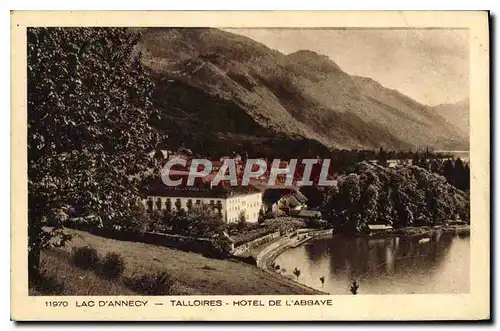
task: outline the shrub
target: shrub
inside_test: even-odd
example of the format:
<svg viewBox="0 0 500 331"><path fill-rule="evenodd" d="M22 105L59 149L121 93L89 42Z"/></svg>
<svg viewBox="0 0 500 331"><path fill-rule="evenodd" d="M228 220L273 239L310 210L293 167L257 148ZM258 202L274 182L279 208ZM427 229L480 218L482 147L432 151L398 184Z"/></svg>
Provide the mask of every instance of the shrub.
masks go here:
<svg viewBox="0 0 500 331"><path fill-rule="evenodd" d="M121 276L125 269L125 262L122 256L118 253L107 253L102 260L100 265L99 274L108 279L115 279Z"/></svg>
<svg viewBox="0 0 500 331"><path fill-rule="evenodd" d="M137 205L132 208L129 212L122 216L117 218L114 222L114 225L118 226L123 231L131 232L136 233L143 233L148 231L151 227L154 221L153 220L156 216L151 217L146 211L142 205Z"/></svg>
<svg viewBox="0 0 500 331"><path fill-rule="evenodd" d="M240 230L244 230L247 226L247 222L246 217L244 209L243 211L241 211L238 217L237 228Z"/></svg>
<svg viewBox="0 0 500 331"><path fill-rule="evenodd" d="M257 261L255 257L251 256L246 256L248 257L236 257L234 258L242 262L252 265L256 266L257 265Z"/></svg>
<svg viewBox="0 0 500 331"><path fill-rule="evenodd" d="M310 228L323 229L325 229L329 227L329 223L325 220L317 218L314 218L306 220L306 226Z"/></svg>
<svg viewBox="0 0 500 331"><path fill-rule="evenodd" d="M222 259L228 258L231 254L232 250L232 240L223 234L222 234L211 240L211 249L209 249L204 252L204 256L213 258Z"/></svg>
<svg viewBox="0 0 500 331"><path fill-rule="evenodd" d="M30 295L60 295L64 294L65 288L64 283L59 281L54 275L49 275L46 271L42 270L37 276L30 277L29 282Z"/></svg>
<svg viewBox="0 0 500 331"><path fill-rule="evenodd" d="M265 214L263 210L261 209L259 212L258 220L258 224L264 224L265 222Z"/></svg>
<svg viewBox="0 0 500 331"><path fill-rule="evenodd" d="M162 271L154 274L150 274L134 277L128 278L125 282L128 287L134 291L144 295L169 295L171 291L172 287L176 282L172 276L166 271Z"/></svg>
<svg viewBox="0 0 500 331"><path fill-rule="evenodd" d="M100 257L96 249L91 247L86 246L84 247L73 248L72 260L73 264L78 267L84 269L89 269L98 267L99 261L100 261Z"/></svg>
<svg viewBox="0 0 500 331"><path fill-rule="evenodd" d="M297 281L301 273L299 269L297 268L296 267L293 271L293 274L297 277Z"/></svg>

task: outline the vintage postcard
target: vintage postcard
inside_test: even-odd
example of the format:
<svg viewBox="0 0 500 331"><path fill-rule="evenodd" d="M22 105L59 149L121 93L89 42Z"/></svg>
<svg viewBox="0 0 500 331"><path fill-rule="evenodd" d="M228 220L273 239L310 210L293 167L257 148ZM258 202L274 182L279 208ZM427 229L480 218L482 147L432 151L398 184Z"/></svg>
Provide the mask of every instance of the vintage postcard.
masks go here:
<svg viewBox="0 0 500 331"><path fill-rule="evenodd" d="M11 318L18 321L69 320L365 321L370 320L474 320L490 318L489 12L410 12L229 12L13 11L11 17L12 53L12 213Z"/></svg>

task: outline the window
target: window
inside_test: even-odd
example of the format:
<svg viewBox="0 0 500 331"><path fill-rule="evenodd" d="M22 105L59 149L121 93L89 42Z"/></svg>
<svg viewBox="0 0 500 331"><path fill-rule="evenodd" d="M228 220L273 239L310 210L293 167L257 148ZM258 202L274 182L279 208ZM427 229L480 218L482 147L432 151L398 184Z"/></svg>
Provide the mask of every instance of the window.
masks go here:
<svg viewBox="0 0 500 331"><path fill-rule="evenodd" d="M201 204L201 200L196 200L196 205L200 205Z"/></svg>
<svg viewBox="0 0 500 331"><path fill-rule="evenodd" d="M166 209L169 213L172 210L172 206L171 199L169 198L167 198L165 203L166 207Z"/></svg>
<svg viewBox="0 0 500 331"><path fill-rule="evenodd" d="M193 206L192 199L188 199L187 205L187 209L190 210L191 210L192 206Z"/></svg>
<svg viewBox="0 0 500 331"><path fill-rule="evenodd" d="M156 203L156 208L157 210L161 210L162 208L162 203L160 198L157 198Z"/></svg>
<svg viewBox="0 0 500 331"><path fill-rule="evenodd" d="M147 201L147 209L148 211L152 211L153 209L153 201L150 197Z"/></svg>
<svg viewBox="0 0 500 331"><path fill-rule="evenodd" d="M181 208L181 200L178 198L177 197L175 204L177 210L180 210Z"/></svg>

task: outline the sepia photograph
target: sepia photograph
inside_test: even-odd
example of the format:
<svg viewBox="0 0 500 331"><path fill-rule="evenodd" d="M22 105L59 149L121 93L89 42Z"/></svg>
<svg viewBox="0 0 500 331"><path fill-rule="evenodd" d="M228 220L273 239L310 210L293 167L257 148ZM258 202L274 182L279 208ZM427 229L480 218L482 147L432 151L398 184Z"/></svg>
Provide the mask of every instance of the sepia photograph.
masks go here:
<svg viewBox="0 0 500 331"><path fill-rule="evenodd" d="M489 226L489 209L475 219L472 200L471 153L472 64L471 33L465 26L268 26L170 26L166 20L162 26L128 25L88 26L25 25L25 70L25 117L24 176L26 220L15 220L28 237L14 244L25 251L27 297L53 297L42 305L49 307L146 307L152 303L172 307L273 306L331 306L338 300L374 295L471 295L473 242L489 241L489 232L470 231L477 225ZM489 167L489 156L477 150L477 163ZM226 303L222 296L241 296ZM488 131L488 118L478 122ZM64 299L79 295L76 304ZM288 300L267 300L284 295ZM150 302L133 299L150 297Z"/></svg>

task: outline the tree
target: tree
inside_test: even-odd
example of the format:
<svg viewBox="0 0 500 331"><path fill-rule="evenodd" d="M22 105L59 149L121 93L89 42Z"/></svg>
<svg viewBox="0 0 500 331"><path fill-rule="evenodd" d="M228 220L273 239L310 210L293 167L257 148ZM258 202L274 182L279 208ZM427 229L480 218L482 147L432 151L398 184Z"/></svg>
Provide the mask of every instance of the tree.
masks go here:
<svg viewBox="0 0 500 331"><path fill-rule="evenodd" d="M168 220L171 232L174 234L184 235L188 235L190 231L191 220L183 209L173 212L170 218Z"/></svg>
<svg viewBox="0 0 500 331"><path fill-rule="evenodd" d="M143 233L149 231L151 227L154 223L158 216L158 212L151 213L147 213L142 205L138 204L138 205L132 207L128 213L122 216L117 216L113 221L113 225L119 227L119 230L139 233Z"/></svg>
<svg viewBox="0 0 500 331"><path fill-rule="evenodd" d="M245 229L245 228L247 224L245 210L243 210L239 213L238 220L238 229L241 230Z"/></svg>
<svg viewBox="0 0 500 331"><path fill-rule="evenodd" d="M158 115L152 107L151 96L154 87L134 47L139 38L138 34L123 28L29 28L27 32L28 60L28 181L29 267L30 275L36 275L39 265L39 254L44 236L42 219L52 208L62 208L67 204L81 208L86 213L100 216L106 226L110 226L115 218L127 215L138 201L140 175L154 165L149 163L148 152L156 147L157 135L147 122Z"/></svg>
<svg viewBox="0 0 500 331"><path fill-rule="evenodd" d="M350 286L350 290L353 295L356 295L359 288L359 286L356 281L353 281Z"/></svg>
<svg viewBox="0 0 500 331"><path fill-rule="evenodd" d="M258 220L258 224L262 224L265 223L265 214L263 209L260 209L259 211Z"/></svg>
<svg viewBox="0 0 500 331"><path fill-rule="evenodd" d="M209 207L201 205L195 205L187 215L187 222L189 225L189 231L187 235L199 237L210 238L217 237L224 233L227 229L226 223L222 220L222 216L216 211Z"/></svg>
<svg viewBox="0 0 500 331"><path fill-rule="evenodd" d="M384 147L380 147L379 153L378 156L378 163L380 166L387 167L388 156L387 152L382 148Z"/></svg>
<svg viewBox="0 0 500 331"><path fill-rule="evenodd" d="M442 175L447 179L450 184L455 185L455 176L454 163L451 159L447 159L444 163L443 167L443 171Z"/></svg>
<svg viewBox="0 0 500 331"><path fill-rule="evenodd" d="M352 173L348 175L340 175L338 182L338 187L334 187L327 192L327 201L322 211L322 215L337 231L350 232L357 232L365 230L368 224L389 224L395 227L433 225L441 223L458 215L465 220L469 220L470 203L468 194L448 183L444 177L417 166L412 166L392 168L383 168L365 162L357 165Z"/></svg>
<svg viewBox="0 0 500 331"><path fill-rule="evenodd" d="M361 227L362 209L360 206L361 191L360 182L360 176L354 172L346 176L341 176L338 183L338 187L334 187L329 191L329 195L327 201L321 215L323 215L336 223L334 225L342 229L343 231L352 233L360 231Z"/></svg>
<svg viewBox="0 0 500 331"><path fill-rule="evenodd" d="M300 192L307 198L307 204L309 208L316 208L321 207L324 205L325 201L325 188L321 186L313 185L309 186L303 186L300 188Z"/></svg>
<svg viewBox="0 0 500 331"><path fill-rule="evenodd" d="M217 237L212 238L212 250L211 254L213 257L220 258L226 258L230 256L233 250L233 242L226 233L221 233L216 236Z"/></svg>
<svg viewBox="0 0 500 331"><path fill-rule="evenodd" d="M297 268L296 267L293 271L293 274L297 277L297 281L301 273L299 269Z"/></svg>

